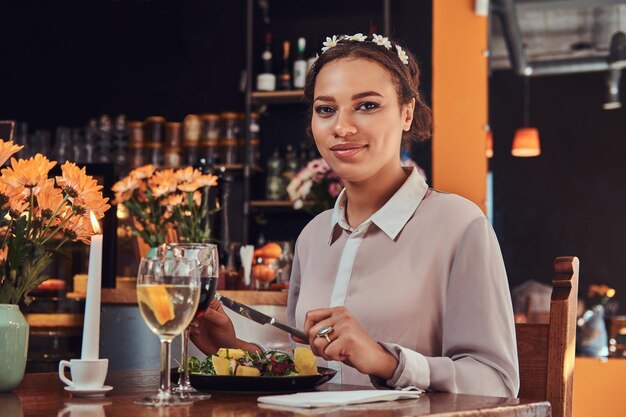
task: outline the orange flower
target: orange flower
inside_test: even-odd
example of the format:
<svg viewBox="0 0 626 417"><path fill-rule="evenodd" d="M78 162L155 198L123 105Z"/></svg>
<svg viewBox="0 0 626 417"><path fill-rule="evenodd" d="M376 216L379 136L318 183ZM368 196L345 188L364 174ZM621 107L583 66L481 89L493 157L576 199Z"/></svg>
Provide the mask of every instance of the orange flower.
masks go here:
<svg viewBox="0 0 626 417"><path fill-rule="evenodd" d="M22 187L27 188L34 188L39 186L44 183L48 176L49 170L57 164L54 161L50 162L45 156L38 154L33 157L26 160L22 159L18 160L11 158L11 167L2 168L0 180L11 187L18 188Z"/></svg>
<svg viewBox="0 0 626 417"><path fill-rule="evenodd" d="M177 170L175 173L175 175L179 182L186 183L194 182L202 175L200 171L190 166L185 168Z"/></svg>
<svg viewBox="0 0 626 417"><path fill-rule="evenodd" d="M0 139L0 166L4 164L11 156L21 150L23 146L14 145L14 142L10 141L5 142L4 140Z"/></svg>
<svg viewBox="0 0 626 417"><path fill-rule="evenodd" d="M156 198L160 197L166 194L175 192L177 187L178 182L173 169L165 169L167 170L158 171L148 180L148 185Z"/></svg>
<svg viewBox="0 0 626 417"><path fill-rule="evenodd" d="M110 206L107 204L108 198L103 198L101 191L102 188L92 176L86 174L86 167L78 168L75 163L67 162L61 166L62 176L56 176L57 182L69 196L69 200L79 212L84 213L91 210L98 217L102 217L104 213Z"/></svg>
<svg viewBox="0 0 626 417"><path fill-rule="evenodd" d="M63 226L62 231L66 237L75 242L78 241L82 241L83 243L90 244L90 238L93 233L93 229L89 218L85 216L74 216Z"/></svg>
<svg viewBox="0 0 626 417"><path fill-rule="evenodd" d="M44 217L49 218L60 207L63 200L63 194L61 190L54 186L54 179L48 179L41 188L41 189L37 196L37 205L34 211L36 217L40 218ZM64 213L68 207L64 204L65 207L61 207L58 213Z"/></svg>
<svg viewBox="0 0 626 417"><path fill-rule="evenodd" d="M218 180L217 182L218 177L214 175L208 174L207 175L203 175L196 179L196 181L201 187L210 186L217 186L218 184Z"/></svg>
<svg viewBox="0 0 626 417"><path fill-rule="evenodd" d="M134 191L140 187L140 183L139 180L131 176L127 176L113 185L112 190L115 194L114 204L120 204L126 201L132 197Z"/></svg>
<svg viewBox="0 0 626 417"><path fill-rule="evenodd" d="M173 210L176 207L178 207L182 205L184 201L184 195L180 193L175 193L177 194L172 194L166 197L161 203L161 205L166 206L169 211Z"/></svg>
<svg viewBox="0 0 626 417"><path fill-rule="evenodd" d="M141 167L137 168L130 172L128 176L135 179L139 180L144 179L151 177L155 170L155 166L148 164L150 165L145 165Z"/></svg>
<svg viewBox="0 0 626 417"><path fill-rule="evenodd" d="M1 248L0 249L0 264L4 263L6 260L8 256L8 246L6 246Z"/></svg>
<svg viewBox="0 0 626 417"><path fill-rule="evenodd" d="M200 191L196 191L193 195L193 200L196 205L196 206L200 206L202 202L202 195Z"/></svg>
<svg viewBox="0 0 626 417"><path fill-rule="evenodd" d="M177 186L178 190L185 192L194 192L200 188L200 184L196 182L190 182L188 183L182 183Z"/></svg>

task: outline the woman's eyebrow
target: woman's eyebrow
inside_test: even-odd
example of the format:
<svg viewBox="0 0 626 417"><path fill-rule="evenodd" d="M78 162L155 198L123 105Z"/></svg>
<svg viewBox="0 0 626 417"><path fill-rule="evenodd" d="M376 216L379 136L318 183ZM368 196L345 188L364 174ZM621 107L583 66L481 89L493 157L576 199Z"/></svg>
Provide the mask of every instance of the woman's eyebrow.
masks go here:
<svg viewBox="0 0 626 417"><path fill-rule="evenodd" d="M373 91L368 91L364 92L358 93L351 97L352 100L357 100L366 97L373 96L384 97L380 93ZM314 101L336 102L336 101L333 97L329 96L319 96L314 99Z"/></svg>
<svg viewBox="0 0 626 417"><path fill-rule="evenodd" d="M329 96L319 96L315 98L314 101L321 101L330 102L334 102L336 101L333 97Z"/></svg>
<svg viewBox="0 0 626 417"><path fill-rule="evenodd" d="M380 93L373 91L367 91L365 92L359 93L352 96L352 100L357 100L366 97L370 96L374 96L383 97Z"/></svg>

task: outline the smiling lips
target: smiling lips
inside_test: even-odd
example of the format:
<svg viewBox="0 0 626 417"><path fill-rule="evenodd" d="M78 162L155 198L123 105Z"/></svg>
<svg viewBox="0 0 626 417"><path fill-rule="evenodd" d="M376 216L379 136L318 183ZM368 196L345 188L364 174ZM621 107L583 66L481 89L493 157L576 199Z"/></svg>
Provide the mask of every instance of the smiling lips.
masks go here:
<svg viewBox="0 0 626 417"><path fill-rule="evenodd" d="M359 152L367 147L367 145L355 143L342 143L334 145L329 149L333 152L334 156L340 159L344 159L351 158Z"/></svg>

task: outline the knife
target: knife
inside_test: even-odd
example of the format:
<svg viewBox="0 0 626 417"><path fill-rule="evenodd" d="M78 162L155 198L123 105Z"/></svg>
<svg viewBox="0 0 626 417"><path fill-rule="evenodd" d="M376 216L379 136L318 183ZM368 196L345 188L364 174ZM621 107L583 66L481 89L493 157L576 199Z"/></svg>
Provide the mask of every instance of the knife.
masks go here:
<svg viewBox="0 0 626 417"><path fill-rule="evenodd" d="M281 322L272 317L250 307L235 301L216 292L215 298L231 310L251 320L264 325L269 324L303 340L308 340L308 338L302 331Z"/></svg>

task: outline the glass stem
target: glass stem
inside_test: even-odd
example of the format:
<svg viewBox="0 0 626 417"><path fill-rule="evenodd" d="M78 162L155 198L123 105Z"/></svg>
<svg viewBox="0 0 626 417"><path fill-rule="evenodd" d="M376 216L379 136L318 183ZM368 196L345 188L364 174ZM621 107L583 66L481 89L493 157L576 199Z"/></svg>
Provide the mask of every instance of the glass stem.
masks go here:
<svg viewBox="0 0 626 417"><path fill-rule="evenodd" d="M178 384L182 387L186 387L190 386L189 378L188 355L188 350L190 331L190 327L186 327L182 335L181 342L181 363L183 371L180 374Z"/></svg>
<svg viewBox="0 0 626 417"><path fill-rule="evenodd" d="M171 351L170 353L171 340L167 340L161 339L161 367L160 378L159 397L162 399L171 397L170 382L170 373L169 368L171 360Z"/></svg>

